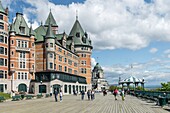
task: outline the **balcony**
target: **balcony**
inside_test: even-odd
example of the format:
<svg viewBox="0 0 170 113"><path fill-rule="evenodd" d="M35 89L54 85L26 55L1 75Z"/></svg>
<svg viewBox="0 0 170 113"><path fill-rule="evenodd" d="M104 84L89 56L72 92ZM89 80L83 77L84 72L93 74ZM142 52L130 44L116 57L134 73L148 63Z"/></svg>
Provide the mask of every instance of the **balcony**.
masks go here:
<svg viewBox="0 0 170 113"><path fill-rule="evenodd" d="M30 48L28 48L16 47L16 50L19 51L23 51L30 52Z"/></svg>

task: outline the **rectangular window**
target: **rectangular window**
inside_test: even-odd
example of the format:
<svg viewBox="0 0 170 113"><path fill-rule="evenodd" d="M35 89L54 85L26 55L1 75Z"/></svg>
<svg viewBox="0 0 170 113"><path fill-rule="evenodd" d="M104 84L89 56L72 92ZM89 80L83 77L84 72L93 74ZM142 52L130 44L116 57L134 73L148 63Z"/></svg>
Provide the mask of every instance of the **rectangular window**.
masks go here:
<svg viewBox="0 0 170 113"><path fill-rule="evenodd" d="M64 70L65 68L65 72L67 72L67 67L65 65Z"/></svg>
<svg viewBox="0 0 170 113"><path fill-rule="evenodd" d="M4 78L4 71L2 70L0 70L0 78Z"/></svg>
<svg viewBox="0 0 170 113"><path fill-rule="evenodd" d="M69 59L68 62L69 65L72 65L72 60Z"/></svg>
<svg viewBox="0 0 170 113"><path fill-rule="evenodd" d="M50 63L50 67L52 70L53 66L53 63Z"/></svg>
<svg viewBox="0 0 170 113"><path fill-rule="evenodd" d="M53 54L52 53L49 54L51 59L52 57L53 59Z"/></svg>
<svg viewBox="0 0 170 113"><path fill-rule="evenodd" d="M20 25L19 29L22 34L25 34L25 27L21 27Z"/></svg>
<svg viewBox="0 0 170 113"><path fill-rule="evenodd" d="M24 79L24 73L22 71L21 79Z"/></svg>
<svg viewBox="0 0 170 113"><path fill-rule="evenodd" d="M86 68L81 68L81 73L86 74Z"/></svg>
<svg viewBox="0 0 170 113"><path fill-rule="evenodd" d="M17 43L18 41L17 46L20 47L20 41L18 39Z"/></svg>
<svg viewBox="0 0 170 113"><path fill-rule="evenodd" d="M77 67L77 63L75 61L74 66Z"/></svg>
<svg viewBox="0 0 170 113"><path fill-rule="evenodd" d="M0 54L4 54L4 47L0 47Z"/></svg>
<svg viewBox="0 0 170 113"><path fill-rule="evenodd" d="M70 68L68 68L68 73L72 73L72 69Z"/></svg>
<svg viewBox="0 0 170 113"><path fill-rule="evenodd" d="M62 67L63 66L59 65L59 71L62 71Z"/></svg>
<svg viewBox="0 0 170 113"><path fill-rule="evenodd" d="M18 79L21 79L20 75L21 76L19 71L18 73Z"/></svg>
<svg viewBox="0 0 170 113"><path fill-rule="evenodd" d="M4 59L2 58L0 58L0 66L4 66Z"/></svg>
<svg viewBox="0 0 170 113"><path fill-rule="evenodd" d="M29 48L27 46L27 42L25 42L25 48Z"/></svg>
<svg viewBox="0 0 170 113"><path fill-rule="evenodd" d="M5 90L7 90L7 84L5 84Z"/></svg>
<svg viewBox="0 0 170 113"><path fill-rule="evenodd" d="M53 47L53 43L50 43L50 47Z"/></svg>
<svg viewBox="0 0 170 113"><path fill-rule="evenodd" d="M74 74L78 75L77 74L77 70L74 70Z"/></svg>
<svg viewBox="0 0 170 113"><path fill-rule="evenodd" d="M0 42L4 43L4 36L2 35L0 35Z"/></svg>
<svg viewBox="0 0 170 113"><path fill-rule="evenodd" d="M54 69L56 69L56 64L54 64Z"/></svg>
<svg viewBox="0 0 170 113"><path fill-rule="evenodd" d="M4 23L2 22L0 22L0 29L4 30Z"/></svg>
<svg viewBox="0 0 170 113"><path fill-rule="evenodd" d="M25 69L26 67L26 53L24 52L20 52L20 56L19 60L20 68L21 68Z"/></svg>
<svg viewBox="0 0 170 113"><path fill-rule="evenodd" d="M25 73L25 80L27 80L28 76L27 78L27 73Z"/></svg>
<svg viewBox="0 0 170 113"><path fill-rule="evenodd" d="M81 61L82 66L83 65L86 65L86 61Z"/></svg>
<svg viewBox="0 0 170 113"><path fill-rule="evenodd" d="M64 59L65 63L67 62L67 58Z"/></svg>
<svg viewBox="0 0 170 113"><path fill-rule="evenodd" d="M59 61L62 61L62 56L59 56Z"/></svg>
<svg viewBox="0 0 170 113"><path fill-rule="evenodd" d="M22 48L24 48L24 41L22 41Z"/></svg>
<svg viewBox="0 0 170 113"><path fill-rule="evenodd" d="M3 15L0 15L0 19L3 20Z"/></svg>
<svg viewBox="0 0 170 113"><path fill-rule="evenodd" d="M60 52L62 52L62 49L60 48L57 50Z"/></svg>

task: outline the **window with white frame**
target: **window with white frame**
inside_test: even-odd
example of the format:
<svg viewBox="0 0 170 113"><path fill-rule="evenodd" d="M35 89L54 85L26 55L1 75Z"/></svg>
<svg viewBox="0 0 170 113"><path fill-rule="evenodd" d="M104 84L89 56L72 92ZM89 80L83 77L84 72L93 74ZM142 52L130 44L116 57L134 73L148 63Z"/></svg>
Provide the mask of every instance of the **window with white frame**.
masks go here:
<svg viewBox="0 0 170 113"><path fill-rule="evenodd" d="M50 62L50 67L52 70L53 66L53 63Z"/></svg>
<svg viewBox="0 0 170 113"><path fill-rule="evenodd" d="M19 29L22 34L25 34L25 27L20 26Z"/></svg>
<svg viewBox="0 0 170 113"><path fill-rule="evenodd" d="M49 53L50 58L53 58L53 54L51 53Z"/></svg>
<svg viewBox="0 0 170 113"><path fill-rule="evenodd" d="M5 71L5 79L7 79L7 71Z"/></svg>
<svg viewBox="0 0 170 113"><path fill-rule="evenodd" d="M5 55L7 55L7 48L5 48Z"/></svg>
<svg viewBox="0 0 170 113"><path fill-rule="evenodd" d="M28 41L18 40L17 43L17 47L26 48L28 48Z"/></svg>
<svg viewBox="0 0 170 113"><path fill-rule="evenodd" d="M24 73L22 71L21 75L21 79L24 79Z"/></svg>
<svg viewBox="0 0 170 113"><path fill-rule="evenodd" d="M0 42L4 43L4 36L2 35L0 35Z"/></svg>
<svg viewBox="0 0 170 113"><path fill-rule="evenodd" d="M18 74L18 79L21 79L21 76L19 71Z"/></svg>
<svg viewBox="0 0 170 113"><path fill-rule="evenodd" d="M81 68L81 73L86 74L86 68Z"/></svg>
<svg viewBox="0 0 170 113"><path fill-rule="evenodd" d="M62 71L62 67L63 66L59 65L59 71Z"/></svg>
<svg viewBox="0 0 170 113"><path fill-rule="evenodd" d="M5 66L7 66L7 59L5 59Z"/></svg>
<svg viewBox="0 0 170 113"><path fill-rule="evenodd" d="M81 57L86 57L86 54L81 54Z"/></svg>
<svg viewBox="0 0 170 113"><path fill-rule="evenodd" d="M68 73L72 73L72 69L70 68L68 68Z"/></svg>
<svg viewBox="0 0 170 113"><path fill-rule="evenodd" d="M24 52L20 52L20 56L19 61L20 68L25 69L26 67L26 53Z"/></svg>
<svg viewBox="0 0 170 113"><path fill-rule="evenodd" d="M27 80L28 76L26 72L25 75L25 80Z"/></svg>
<svg viewBox="0 0 170 113"><path fill-rule="evenodd" d="M8 41L8 38L6 36L5 38L5 42L7 45Z"/></svg>
<svg viewBox="0 0 170 113"><path fill-rule="evenodd" d="M0 29L4 30L4 23L2 22L0 22Z"/></svg>
<svg viewBox="0 0 170 113"><path fill-rule="evenodd" d="M4 47L0 47L0 54L4 54Z"/></svg>
<svg viewBox="0 0 170 113"><path fill-rule="evenodd" d="M71 65L72 65L72 60L68 59L68 64Z"/></svg>
<svg viewBox="0 0 170 113"><path fill-rule="evenodd" d="M24 80L27 80L28 78L28 73L26 72L18 72L18 77L17 75L18 80L22 80L20 79Z"/></svg>
<svg viewBox="0 0 170 113"><path fill-rule="evenodd" d="M0 66L4 66L4 59L2 58L0 58Z"/></svg>
<svg viewBox="0 0 170 113"><path fill-rule="evenodd" d="M86 61L81 61L82 66L83 65L86 65Z"/></svg>
<svg viewBox="0 0 170 113"><path fill-rule="evenodd" d="M67 71L67 67L65 65L64 69L66 73Z"/></svg>
<svg viewBox="0 0 170 113"><path fill-rule="evenodd" d="M62 61L62 56L59 55L59 61Z"/></svg>
<svg viewBox="0 0 170 113"><path fill-rule="evenodd" d="M2 70L0 70L0 78L4 78L4 71Z"/></svg>
<svg viewBox="0 0 170 113"><path fill-rule="evenodd" d="M74 70L74 74L78 75L76 74L78 74L77 71L78 70Z"/></svg>

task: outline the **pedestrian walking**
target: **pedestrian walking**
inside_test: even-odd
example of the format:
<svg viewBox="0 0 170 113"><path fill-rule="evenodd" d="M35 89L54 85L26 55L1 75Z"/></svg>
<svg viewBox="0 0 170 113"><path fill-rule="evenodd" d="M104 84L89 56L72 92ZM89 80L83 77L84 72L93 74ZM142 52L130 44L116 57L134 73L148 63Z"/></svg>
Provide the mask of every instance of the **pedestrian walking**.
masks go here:
<svg viewBox="0 0 170 113"><path fill-rule="evenodd" d="M57 102L58 100L57 101L58 93L57 89L54 90L55 101Z"/></svg>
<svg viewBox="0 0 170 113"><path fill-rule="evenodd" d="M81 92L81 99L84 100L85 91L83 89Z"/></svg>
<svg viewBox="0 0 170 113"><path fill-rule="evenodd" d="M113 94L115 98L116 101L117 99L118 91L116 87L113 92Z"/></svg>
<svg viewBox="0 0 170 113"><path fill-rule="evenodd" d="M94 88L91 92L91 100L94 100L95 99L95 95Z"/></svg>
<svg viewBox="0 0 170 113"><path fill-rule="evenodd" d="M59 95L60 93L60 102L62 102L63 98L63 94L61 89Z"/></svg>
<svg viewBox="0 0 170 113"><path fill-rule="evenodd" d="M121 94L123 102L125 99L125 92L123 88L122 89Z"/></svg>
<svg viewBox="0 0 170 113"><path fill-rule="evenodd" d="M87 93L88 99L89 100L90 100L91 92L89 89Z"/></svg>

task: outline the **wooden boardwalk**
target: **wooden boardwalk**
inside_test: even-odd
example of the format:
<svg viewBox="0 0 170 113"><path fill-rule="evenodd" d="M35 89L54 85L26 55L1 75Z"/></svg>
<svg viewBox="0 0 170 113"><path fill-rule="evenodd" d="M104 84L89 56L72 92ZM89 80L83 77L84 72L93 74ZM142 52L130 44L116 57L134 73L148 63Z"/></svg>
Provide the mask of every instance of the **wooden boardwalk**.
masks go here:
<svg viewBox="0 0 170 113"><path fill-rule="evenodd" d="M164 109L158 106L155 106L155 103L148 103L145 101L140 100L135 97L130 96L126 96L126 100L124 101L123 102L119 96L117 101L114 100L114 96L112 95L103 96L100 94L96 94L96 99L92 101L88 101L85 97L85 100L83 101L80 100L80 96L64 96L62 102L55 102L53 97L49 98L37 99L28 100L16 101L9 101L1 103L0 104L0 113L169 113L170 110L169 109L170 107L166 106Z"/></svg>

